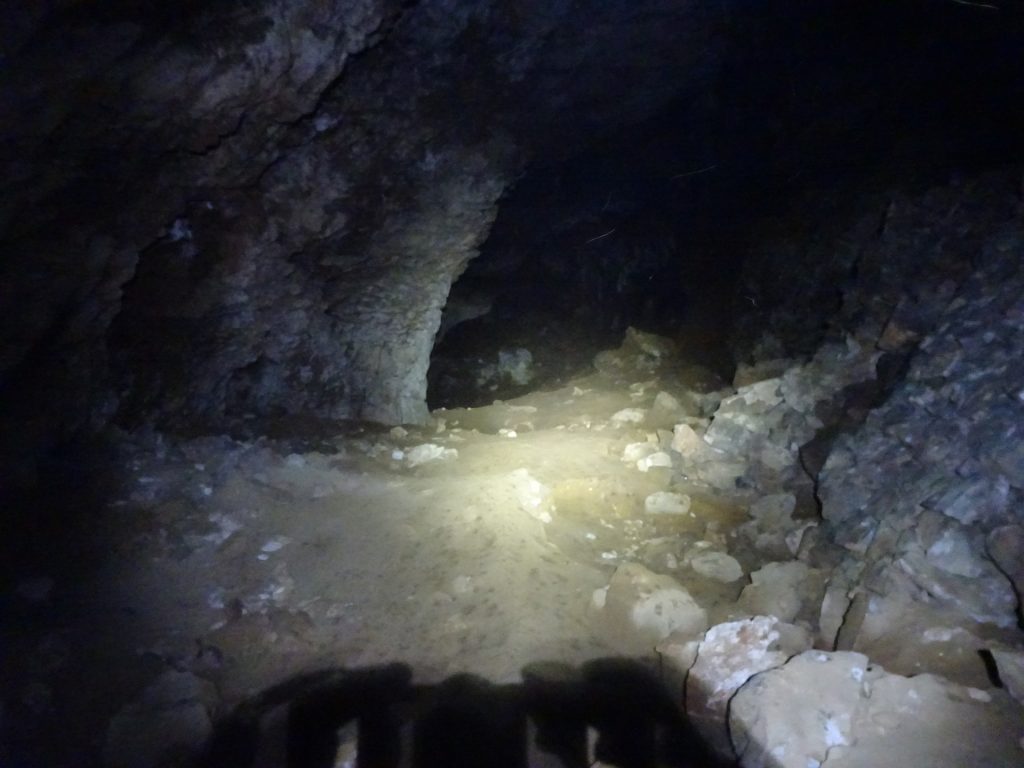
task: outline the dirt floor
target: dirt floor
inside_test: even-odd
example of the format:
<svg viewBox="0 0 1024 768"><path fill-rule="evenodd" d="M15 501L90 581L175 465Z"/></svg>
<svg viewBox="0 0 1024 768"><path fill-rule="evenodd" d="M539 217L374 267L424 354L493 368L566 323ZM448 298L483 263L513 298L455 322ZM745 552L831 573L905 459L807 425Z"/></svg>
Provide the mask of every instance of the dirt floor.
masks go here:
<svg viewBox="0 0 1024 768"><path fill-rule="evenodd" d="M621 627L610 627L598 608L617 566L635 562L684 586L713 625L751 615L736 603L749 575L770 560L737 532L762 489L708 485L689 478L685 458L670 450L675 423L703 431L725 389L719 376L654 337L601 354L577 376L562 376L523 396L480 407L435 410L429 423L418 428L248 419L226 435L185 438L152 433L121 434L53 469L53 481L22 515L23 527L5 535L3 608L4 682L0 711L0 765L31 766L112 765L139 768L190 764L188 755L210 736L212 723L259 700L267 711L287 700L287 685L340 670L381 670L433 692L453 685L472 714L479 706L464 675L520 689L543 670L590 679L587 700L608 691L615 713L652 709L649 691L630 704L628 688L643 679L613 666L624 654L669 684L654 644L623 646ZM727 553L735 575L725 577L697 561L710 553ZM688 499L685 509L654 509L650 499ZM254 764L284 765L279 746ZM354 752L342 745L335 766L352 767ZM532 753L530 768L572 764L549 761ZM813 635L817 615L796 618Z"/></svg>
<svg viewBox="0 0 1024 768"><path fill-rule="evenodd" d="M429 426L388 429L363 426L311 425L301 444L267 438L239 441L224 436L173 440L157 434L127 438L109 455L94 459L108 478L101 490L81 499L83 515L61 518L59 532L40 517L29 551L21 551L11 612L21 622L8 639L21 662L6 673L39 727L20 730L13 742L36 742L59 721L67 739L51 745L53 764L75 764L75 751L109 742L107 722L163 670L188 671L215 683L221 710L294 674L326 667L359 667L399 661L410 666L418 683L438 682L456 673L473 673L495 682L519 682L522 668L541 661L573 665L617 653L592 626L593 597L621 562L638 561L680 580L713 616L723 616L740 589L699 577L684 565L688 550L708 538L723 545L732 527L745 517L734 501L696 492L688 514L645 515L644 499L656 491L680 490L680 476L667 466L642 471L622 454L629 444L666 442L671 420L657 427L628 420L629 409L651 409L660 392L680 397L721 384L710 372L695 366L676 366L638 381L592 372L560 387L483 407L435 411ZM255 432L274 433L281 425L248 425Z"/></svg>

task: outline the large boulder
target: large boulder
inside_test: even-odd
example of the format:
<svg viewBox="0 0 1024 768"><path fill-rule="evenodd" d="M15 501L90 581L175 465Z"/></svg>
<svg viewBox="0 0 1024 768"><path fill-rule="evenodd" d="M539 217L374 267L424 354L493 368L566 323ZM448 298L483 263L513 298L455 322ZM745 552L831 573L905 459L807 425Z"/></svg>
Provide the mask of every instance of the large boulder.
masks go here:
<svg viewBox="0 0 1024 768"><path fill-rule="evenodd" d="M859 653L808 651L791 658L788 663L755 676L734 695L729 712L730 736L742 768L804 768L825 764L847 768L896 765L959 768L969 765L1017 767L1022 759L1020 740L1024 734L1024 724L1019 707L1002 691L989 691L957 685L930 674L909 678L891 674L870 665L867 657Z"/></svg>
<svg viewBox="0 0 1024 768"><path fill-rule="evenodd" d="M719 624L708 630L696 649L696 658L686 679L685 706L689 718L716 750L724 754L728 751L726 716L729 703L735 692L755 674L784 664L791 655L809 648L808 635L795 627L784 625L772 616L757 616L750 619ZM685 648L679 648L676 655L687 652Z"/></svg>

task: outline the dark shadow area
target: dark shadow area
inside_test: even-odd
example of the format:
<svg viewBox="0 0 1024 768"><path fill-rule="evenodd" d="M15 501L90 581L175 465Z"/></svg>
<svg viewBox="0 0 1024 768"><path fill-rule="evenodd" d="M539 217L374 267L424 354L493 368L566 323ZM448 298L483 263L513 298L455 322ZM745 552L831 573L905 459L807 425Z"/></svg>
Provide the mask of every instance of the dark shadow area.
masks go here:
<svg viewBox="0 0 1024 768"><path fill-rule="evenodd" d="M588 729L597 734L592 756L603 763L628 768L698 768L730 765L713 756L655 674L645 664L625 658L607 658L590 661L577 668L559 663L535 663L522 670L523 684L498 685L469 674L455 675L436 685L416 685L410 667L400 663L359 670L328 670L291 678L242 703L217 725L202 757L201 768L254 766L267 734L261 725L274 710L286 709L284 741L288 768L329 768L334 765L340 744L339 731L355 723L358 745L358 767L388 768L402 764L423 768L526 768L532 746L545 765L585 768L591 764Z"/></svg>
<svg viewBox="0 0 1024 768"><path fill-rule="evenodd" d="M748 255L762 247L763 223L777 216L814 223L804 231L784 231L797 253L812 232L849 211L862 211L872 196L948 183L951 178L1020 159L1024 108L1024 70L1019 65L1024 16L1022 3L926 2L919 0L879 3L846 0L821 5L776 3L737 4L723 15L705 72L695 73L669 105L653 116L610 129L588 144L547 148L506 194L485 244L451 289L431 367L428 396L431 407L475 406L524 394L530 387L499 387L480 373L502 350L529 349L535 361L534 389L564 379L563 361L579 362L616 342L627 325L680 340L697 361L719 372L733 364L730 346L735 314L766 309L763 302L736 294L736 280ZM815 302L824 321L840 310L834 286L823 285ZM797 352L813 354L823 333L801 327Z"/></svg>

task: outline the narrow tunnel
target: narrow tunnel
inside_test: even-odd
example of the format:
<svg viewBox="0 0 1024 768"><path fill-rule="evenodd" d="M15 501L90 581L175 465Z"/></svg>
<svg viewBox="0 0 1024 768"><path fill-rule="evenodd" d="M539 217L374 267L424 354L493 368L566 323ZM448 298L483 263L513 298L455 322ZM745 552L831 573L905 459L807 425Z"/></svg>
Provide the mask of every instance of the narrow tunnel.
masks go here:
<svg viewBox="0 0 1024 768"><path fill-rule="evenodd" d="M1024 7L1015 0L907 0L827 3L651 0L202 1L158 8L135 0L51 0L10 10L0 33L0 569L0 764L22 767L320 766L772 766L1024 766L1024 142Z"/></svg>

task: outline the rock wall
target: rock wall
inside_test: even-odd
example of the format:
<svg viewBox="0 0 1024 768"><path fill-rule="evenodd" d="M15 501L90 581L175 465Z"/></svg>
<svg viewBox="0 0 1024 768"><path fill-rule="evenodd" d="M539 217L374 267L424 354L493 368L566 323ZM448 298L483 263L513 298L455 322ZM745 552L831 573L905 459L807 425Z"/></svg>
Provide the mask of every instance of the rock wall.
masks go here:
<svg viewBox="0 0 1024 768"><path fill-rule="evenodd" d="M447 290L488 232L497 201L529 159L566 151L566 137L582 144L611 126L650 115L707 68L709 12L672 3L487 3L295 2L263 0L242 5L190 3L171 12L125 2L101 9L63 2L19 12L4 36L2 194L0 237L6 255L0 268L0 366L5 465L30 456L86 425L151 423L174 428L210 427L232 417L294 413L412 423L425 418L425 370Z"/></svg>
<svg viewBox="0 0 1024 768"><path fill-rule="evenodd" d="M1017 426L1022 417L1018 360L1024 352L1024 206L1019 169L959 180L924 192L893 194L878 211L855 222L829 246L823 237L794 261L785 246L765 247L760 261L751 261L746 290L769 296L774 288L759 282L756 275L773 274L777 285L786 284L796 264L816 276L831 275L838 296L833 314L811 298L823 281L793 279L791 296L778 295L759 317L747 316L744 328L759 322L766 332L745 346L759 363L741 369L741 376L756 380L786 369L780 381L798 382L810 374L818 390L837 380L832 397L817 396L818 436L803 445L802 465L812 474L823 520L814 545L803 553L811 562L834 567L821 613L822 642L893 657L896 649L946 642L961 632L967 645L1007 638L1020 622L1020 561L1024 554L1024 478ZM842 338L868 355L833 356L826 371L815 371L834 342L825 343L808 365L772 358L814 340ZM890 663L905 673L913 672L913 651ZM907 625L919 626L922 637L907 641ZM797 423L782 413L782 423Z"/></svg>

